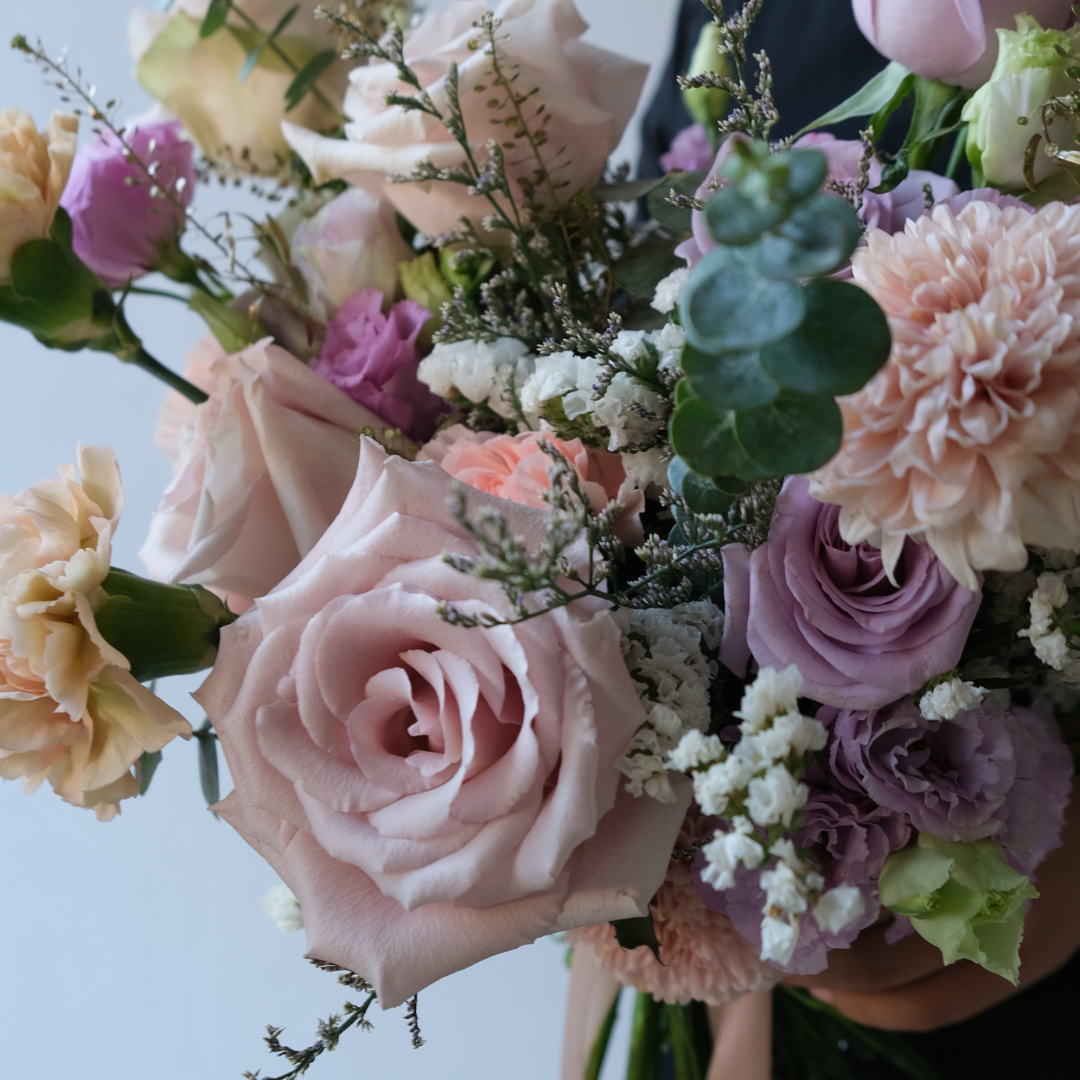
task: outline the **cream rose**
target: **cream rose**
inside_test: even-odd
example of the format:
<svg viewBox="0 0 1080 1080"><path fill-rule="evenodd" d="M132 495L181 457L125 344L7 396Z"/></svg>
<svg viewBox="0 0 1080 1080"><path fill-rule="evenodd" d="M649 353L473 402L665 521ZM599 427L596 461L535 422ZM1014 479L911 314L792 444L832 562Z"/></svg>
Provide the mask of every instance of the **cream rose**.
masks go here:
<svg viewBox="0 0 1080 1080"><path fill-rule="evenodd" d="M205 39L198 34L210 0L178 0L167 13L135 9L127 32L139 83L172 114L177 116L208 157L246 163L265 173L278 173L290 155L280 129L286 106L284 96L296 73L269 49L242 84L237 78L247 52L255 43L255 36L235 17L229 21L239 27L236 34L224 29ZM339 45L329 23L314 18L316 0L303 0L299 11L276 42L299 69L320 51ZM236 5L265 31L270 31L293 4L287 0L240 0ZM288 116L295 122L320 131L335 126L336 117L310 92ZM317 82L336 108L341 104L348 67L338 60Z"/></svg>
<svg viewBox="0 0 1080 1080"><path fill-rule="evenodd" d="M128 660L104 640L95 623L94 608L105 597L101 586L110 568L111 540L123 503L116 457L106 448L80 446L78 460L82 483L76 481L71 465L60 469L60 479L39 482L17 496L0 496L0 776L6 779L22 778L30 791L46 779L69 804L94 808L101 821L116 816L119 801L139 793L138 761L143 753L157 751L177 735L190 737L190 724L131 677Z"/></svg>
<svg viewBox="0 0 1080 1080"><path fill-rule="evenodd" d="M209 336L196 347L188 361L188 377L211 395L198 407L173 392L168 396L159 423L156 444L174 460L174 478L152 518L148 538L138 555L153 577L163 581L199 583L225 595L233 610L238 612L279 583L311 549L338 512L351 486L359 454L357 436L364 427L380 432L387 424L267 338L236 355L229 355Z"/></svg>
<svg viewBox="0 0 1080 1080"><path fill-rule="evenodd" d="M492 83L491 60L477 44L476 22L488 9L481 0L459 0L430 14L406 38L404 54L437 108L447 115L447 74L451 63L458 64L460 96L468 137L479 160L486 159L486 143L492 139L506 147L507 170L515 181L534 181L539 168L546 174L537 187L537 200L544 205L565 200L597 183L633 112L648 68L580 41L587 27L571 0L505 0L499 5L501 61L516 73L515 93L529 96L523 108L533 133L543 132L539 159L514 125L507 126L510 110L489 104L506 96ZM284 135L312 170L318 183L340 178L384 195L419 230L431 236L455 227L463 215L477 223L492 210L486 199L469 195L465 186L453 183L389 184L387 173L407 174L421 161L430 160L439 168L459 166L465 154L437 119L417 112L385 108L387 93L410 93L388 62L373 61L352 71L345 103L346 141L323 138L297 121L283 124Z"/></svg>
<svg viewBox="0 0 1080 1080"><path fill-rule="evenodd" d="M12 256L18 247L27 241L47 236L69 175L76 150L78 118L71 114L54 112L45 133L39 133L30 114L14 108L0 110L0 282L10 277Z"/></svg>
<svg viewBox="0 0 1080 1080"><path fill-rule="evenodd" d="M451 626L437 614L444 599L476 611L507 612L500 587L453 571L442 553L475 554L475 546L445 508L453 481L433 463L407 462L364 440L356 482L338 519L290 577L223 633L216 668L197 695L219 733L236 786L218 810L274 867L301 901L310 954L348 967L374 982L384 1008L396 1005L441 976L559 929L644 914L663 877L689 798L684 784L670 806L625 794L616 762L646 717L621 657L619 631L603 602L580 603L519 625L477 630ZM497 508L527 543L538 542L546 513L472 491L472 509Z"/></svg>

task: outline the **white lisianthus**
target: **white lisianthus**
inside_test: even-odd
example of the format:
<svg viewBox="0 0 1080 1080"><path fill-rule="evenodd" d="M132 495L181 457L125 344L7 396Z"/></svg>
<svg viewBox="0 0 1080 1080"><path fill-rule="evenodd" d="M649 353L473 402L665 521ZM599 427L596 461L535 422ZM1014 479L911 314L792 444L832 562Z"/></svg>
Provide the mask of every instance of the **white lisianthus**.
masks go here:
<svg viewBox="0 0 1080 1080"><path fill-rule="evenodd" d="M990 184L1011 190L1025 187L1024 156L1032 136L1042 131L1042 107L1051 99L1073 91L1076 83L1066 72L1080 43L1080 28L1074 27L1064 31L1043 29L1031 15L1016 16L1017 30L997 30L999 45L998 57L991 79L978 89L965 106L961 118L969 123L967 147L969 159ZM1072 146L1077 134L1077 123L1067 118L1054 118L1049 127L1050 139L1061 146ZM1056 165L1046 153L1044 141L1036 152L1032 168L1035 183L1047 178Z"/></svg>

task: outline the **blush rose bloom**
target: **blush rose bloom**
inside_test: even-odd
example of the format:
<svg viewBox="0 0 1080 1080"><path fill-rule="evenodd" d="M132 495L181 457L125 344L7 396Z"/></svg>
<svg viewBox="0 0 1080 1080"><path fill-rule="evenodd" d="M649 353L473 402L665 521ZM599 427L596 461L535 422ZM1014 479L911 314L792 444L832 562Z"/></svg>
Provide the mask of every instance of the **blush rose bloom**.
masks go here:
<svg viewBox="0 0 1080 1080"><path fill-rule="evenodd" d="M195 348L188 364L188 377L211 395L198 407L174 392L168 396L158 428L158 447L174 460L174 478L153 515L148 537L139 555L151 576L163 581L200 583L222 594L235 612L279 583L313 547L340 509L351 486L359 454L357 436L362 428L385 429L386 423L284 350L264 340L235 355L228 355L209 337Z"/></svg>
<svg viewBox="0 0 1080 1080"><path fill-rule="evenodd" d="M566 441L545 433L527 432L516 435L499 435L489 432L475 432L461 425L454 425L420 450L417 460L434 460L452 476L474 488L511 501L541 509L549 508L543 494L550 490L553 460L540 448L543 441L561 454L575 471L592 510L601 511L613 500L625 508L616 525L616 534L628 544L639 544L644 539L639 517L644 505L644 495L627 476L620 455L586 446L578 439Z"/></svg>
<svg viewBox="0 0 1080 1080"><path fill-rule="evenodd" d="M70 173L76 151L78 118L71 114L54 112L45 133L39 133L30 114L14 108L0 110L0 282L10 278L12 257L17 248L27 241L47 236Z"/></svg>
<svg viewBox="0 0 1080 1080"><path fill-rule="evenodd" d="M391 297L397 289L399 264L412 260L414 252L401 235L392 205L360 188L350 188L330 201L311 218L301 223L293 232L290 243L293 260L309 287L312 310L317 318L328 321L347 298L360 290L373 288Z"/></svg>
<svg viewBox="0 0 1080 1080"><path fill-rule="evenodd" d="M171 114L177 117L210 159L225 159L263 173L279 173L289 160L289 148L280 130L286 112L285 93L296 73L269 48L242 84L238 78L248 48L224 28L208 38L200 38L200 27L209 7L209 0L175 0L167 12L136 9L129 20L128 39L140 85ZM341 47L330 23L315 18L316 0L300 0L299 11L275 41L299 69L322 50ZM293 4L290 0L235 0L235 5L268 33ZM288 116L295 123L322 130L334 128L338 118L310 92ZM349 65L337 60L316 83L337 109L344 94ZM231 22L244 26L235 16Z"/></svg>
<svg viewBox="0 0 1080 1080"><path fill-rule="evenodd" d="M197 695L219 733L236 787L218 810L274 867L301 902L310 955L346 966L374 983L383 1006L392 1008L440 977L556 930L644 914L663 877L690 795L684 783L671 806L626 795L615 763L646 717L621 657L619 632L604 603L581 603L517 625L474 630L450 625L439 616L440 603L447 600L475 613L508 614L501 587L459 573L444 563L443 552L474 556L478 549L446 508L452 481L438 466L391 457L365 438L355 485L336 522L290 577L224 632L216 668ZM543 535L544 513L474 493L472 507L498 509L527 543L536 544Z"/></svg>
<svg viewBox="0 0 1080 1080"><path fill-rule="evenodd" d="M40 481L16 496L0 496L0 776L6 779L22 778L29 791L46 779L67 803L94 809L99 820L109 820L119 812L119 801L139 794L139 757L162 748L177 735L190 737L190 724L131 677L128 659L107 643L96 626L93 608L105 597L101 586L110 570L111 542L124 500L115 456L107 448L79 446L80 483L70 465L60 469L60 479Z"/></svg>
<svg viewBox="0 0 1080 1080"><path fill-rule="evenodd" d="M1016 16L1025 13L1034 17L1046 28L1064 29L1071 16L1071 0L853 0L853 10L860 29L879 52L918 75L972 88L979 86L990 77L998 52L997 29L1014 29Z"/></svg>
<svg viewBox="0 0 1080 1080"><path fill-rule="evenodd" d="M169 257L186 225L185 209L194 197L196 180L192 143L182 140L178 121L148 121L125 133L125 139L144 164L155 169L153 183L139 166L128 162L126 147L109 131L78 151L61 204L72 217L74 251L87 266L112 288L123 286L129 279L145 275ZM171 199L151 191L152 184L173 194Z"/></svg>
<svg viewBox="0 0 1080 1080"><path fill-rule="evenodd" d="M580 41L587 27L571 0L503 0L494 13L500 18L500 55L519 72L514 92L531 96L524 107L532 130L545 132L540 154L547 177L536 188L536 200L546 207L595 186L633 113L648 68ZM374 60L352 71L344 108L349 120L345 140L325 138L294 121L283 124L285 136L312 171L318 183L340 178L384 196L416 227L430 236L457 227L463 215L477 224L493 210L487 199L469 195L465 185L441 181L399 185L386 181L387 173L407 174L428 159L438 168L458 168L465 154L437 119L419 112L386 107L388 93L413 93L412 89L400 82L391 63ZM491 59L478 47L476 23L489 9L481 0L459 0L431 13L405 37L404 55L438 110L447 115L447 72L456 61L464 120L474 154L485 161L488 140L516 144L506 150L507 171L520 202L519 179L533 180L539 164L527 141L513 138L516 125L506 127L509 110L487 104L505 96L491 81ZM539 105L546 107L543 121L537 120Z"/></svg>
<svg viewBox="0 0 1080 1080"><path fill-rule="evenodd" d="M809 495L809 483L804 477L791 477L781 491L768 539L747 559L725 558L725 573L749 575L748 606L734 605L728 619L742 618L749 650L759 665L781 669L795 663L803 677L803 695L821 703L845 708L876 709L915 691L927 681L956 667L980 603L980 593L960 586L929 547L908 540L893 570L895 581L890 581L879 550L866 543L850 546L839 536L840 507L820 503ZM725 581L726 593L746 595L746 587Z"/></svg>

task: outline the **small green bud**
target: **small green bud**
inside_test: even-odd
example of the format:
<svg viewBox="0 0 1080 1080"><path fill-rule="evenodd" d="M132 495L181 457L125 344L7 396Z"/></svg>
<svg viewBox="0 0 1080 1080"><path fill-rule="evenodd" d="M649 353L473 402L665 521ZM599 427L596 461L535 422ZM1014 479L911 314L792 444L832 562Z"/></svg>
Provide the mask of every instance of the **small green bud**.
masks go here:
<svg viewBox="0 0 1080 1080"><path fill-rule="evenodd" d="M683 91L683 101L692 118L705 129L715 149L718 141L717 123L726 117L729 111L729 94L722 89L703 87ZM720 55L718 49L720 42L720 28L714 23L709 23L702 30L690 62L687 76L692 77L713 71L721 75L730 75L730 66L726 57Z"/></svg>

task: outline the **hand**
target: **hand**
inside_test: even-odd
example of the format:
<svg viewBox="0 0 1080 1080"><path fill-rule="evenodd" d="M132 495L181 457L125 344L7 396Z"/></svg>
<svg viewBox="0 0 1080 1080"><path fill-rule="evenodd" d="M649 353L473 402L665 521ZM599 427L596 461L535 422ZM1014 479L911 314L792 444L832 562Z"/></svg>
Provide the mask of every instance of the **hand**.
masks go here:
<svg viewBox="0 0 1080 1080"><path fill-rule="evenodd" d="M1075 798L1067 809L1061 847L1050 854L1038 869L1036 884L1042 896L1033 902L1026 916L1018 987L966 960L944 968L939 950L915 934L891 946L884 942L884 924L866 930L851 949L831 952L828 970L816 976L787 978L788 984L809 987L812 993L858 1023L891 1030L926 1031L965 1020L1006 999L1061 967L1080 946L1080 809Z"/></svg>

